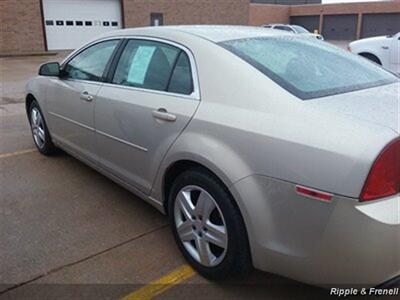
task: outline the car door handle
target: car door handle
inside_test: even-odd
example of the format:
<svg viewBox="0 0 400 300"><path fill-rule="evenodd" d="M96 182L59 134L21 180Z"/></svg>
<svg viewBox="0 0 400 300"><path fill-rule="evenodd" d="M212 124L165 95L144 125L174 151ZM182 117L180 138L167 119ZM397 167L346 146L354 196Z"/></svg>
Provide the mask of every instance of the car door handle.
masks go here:
<svg viewBox="0 0 400 300"><path fill-rule="evenodd" d="M88 91L83 91L80 95L80 99L84 100L89 102L93 100L94 97L87 92Z"/></svg>
<svg viewBox="0 0 400 300"><path fill-rule="evenodd" d="M153 111L152 114L154 118L170 122L172 122L176 121L176 116L170 113L165 109L164 108L160 108L160 109Z"/></svg>

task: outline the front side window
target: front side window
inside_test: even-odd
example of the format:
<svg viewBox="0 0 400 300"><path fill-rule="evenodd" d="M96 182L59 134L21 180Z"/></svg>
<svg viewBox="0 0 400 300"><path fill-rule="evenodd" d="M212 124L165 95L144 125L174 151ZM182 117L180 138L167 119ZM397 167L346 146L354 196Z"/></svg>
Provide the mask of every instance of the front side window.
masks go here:
<svg viewBox="0 0 400 300"><path fill-rule="evenodd" d="M283 37L251 38L227 41L219 44L238 56L260 71L289 92L302 99L308 99L327 96L388 84L393 83L399 80L397 76L362 58L324 42L291 36L292 37Z"/></svg>
<svg viewBox="0 0 400 300"><path fill-rule="evenodd" d="M189 94L192 92L192 80L189 60L185 52L178 48L167 44L153 41L141 40L130 40L127 44L118 63L113 79L113 83L123 85L160 91L167 91L176 93Z"/></svg>
<svg viewBox="0 0 400 300"><path fill-rule="evenodd" d="M63 77L67 78L84 80L97 81L102 81L104 72L107 64L112 55L113 52L117 45L120 40L111 40L109 41L101 42L92 46L80 53L67 63L63 71Z"/></svg>

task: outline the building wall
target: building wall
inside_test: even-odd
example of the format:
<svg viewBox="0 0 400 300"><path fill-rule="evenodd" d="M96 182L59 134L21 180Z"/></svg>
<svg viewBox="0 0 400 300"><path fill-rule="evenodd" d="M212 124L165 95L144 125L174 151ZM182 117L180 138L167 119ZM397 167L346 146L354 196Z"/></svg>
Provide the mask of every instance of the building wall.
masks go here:
<svg viewBox="0 0 400 300"><path fill-rule="evenodd" d="M297 16L320 16L319 32L322 32L324 21L324 15L357 14L357 22L356 37L361 38L362 18L363 14L390 13L400 13L400 0L394 0L392 1L367 2L361 3L349 3L327 4L292 5L288 6L268 4L251 3L249 13L249 24L252 25L257 26L268 23L290 23L290 17ZM394 26L398 26L395 23Z"/></svg>
<svg viewBox="0 0 400 300"><path fill-rule="evenodd" d="M232 24L247 25L249 20L249 4L250 0L123 0L124 13L125 19L125 27L150 26L150 13L162 13L163 17L164 25L185 24Z"/></svg>
<svg viewBox="0 0 400 300"><path fill-rule="evenodd" d="M357 14L357 37L361 37L361 30L364 14L387 13L400 13L400 0L362 3L319 4L297 5L283 5L250 3L250 0L121 0L124 14L123 18L125 27L149 26L151 13L162 13L164 25L177 24L248 24L258 26L267 23L289 23L291 16L302 16L313 15L320 16L319 31L323 28L323 15ZM44 52L46 48L42 25L41 0L0 0L0 55L39 52ZM274 1L297 1L295 0L270 0ZM316 0L297 0L301 1L318 1ZM265 0L251 0L252 2Z"/></svg>
<svg viewBox="0 0 400 300"><path fill-rule="evenodd" d="M0 39L0 54L17 53L24 53L41 52L45 51L45 45L42 26L42 21L40 4L40 0L0 0L0 28L1 32Z"/></svg>
<svg viewBox="0 0 400 300"><path fill-rule="evenodd" d="M335 4L315 5L311 5L291 6L290 11L291 16L308 15L320 15L320 23L319 32L323 32L324 17L325 15L358 14L357 21L356 38L361 38L362 20L363 14L372 13L396 13L400 12L400 0L396 0L394 1L367 2L363 3L345 3Z"/></svg>
<svg viewBox="0 0 400 300"><path fill-rule="evenodd" d="M163 13L164 25L181 24L234 24L247 25L249 20L249 6L250 0L121 0L124 14L123 19L125 28L131 27L146 26L150 26L150 13ZM41 4L41 0L0 0L0 55L42 52L46 50L42 24Z"/></svg>
<svg viewBox="0 0 400 300"><path fill-rule="evenodd" d="M291 16L300 15L330 14L349 14L360 13L399 12L400 10L400 1L398 0L396 1L379 1L375 2L345 3L331 4L309 5L303 5L291 6L290 10Z"/></svg>
<svg viewBox="0 0 400 300"><path fill-rule="evenodd" d="M290 6L283 5L263 4L251 4L249 12L249 25L254 26L260 26L264 24L271 23L289 23L290 15Z"/></svg>
<svg viewBox="0 0 400 300"><path fill-rule="evenodd" d="M309 4L313 4L320 3L323 1L321 0L251 0L251 3L273 4L290 5Z"/></svg>

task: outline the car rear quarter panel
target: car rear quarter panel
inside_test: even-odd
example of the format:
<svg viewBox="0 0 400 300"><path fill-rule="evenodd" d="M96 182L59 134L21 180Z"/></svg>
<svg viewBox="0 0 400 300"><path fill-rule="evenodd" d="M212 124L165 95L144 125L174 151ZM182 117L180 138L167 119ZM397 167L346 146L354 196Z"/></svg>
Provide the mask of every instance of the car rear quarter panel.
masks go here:
<svg viewBox="0 0 400 300"><path fill-rule="evenodd" d="M400 271L400 226L399 211L400 197L396 196L366 203L361 203L355 199L334 195L330 202L323 202L297 194L294 184L258 175L244 178L230 188L235 198L247 199L245 214L252 217L246 219L252 253L253 263L256 268L313 284L331 286L345 285L376 286L398 275Z"/></svg>
<svg viewBox="0 0 400 300"><path fill-rule="evenodd" d="M228 186L249 175L259 174L349 197L358 198L367 175L373 162L385 145L399 135L389 128L344 114L333 114L322 105L312 105L318 99L303 101L292 95L236 56L216 45L202 45L193 49L198 66L201 94L201 103L192 121L168 153L162 169L181 155L185 157L190 153L197 157L201 157L212 166L218 166L219 171L225 175Z"/></svg>

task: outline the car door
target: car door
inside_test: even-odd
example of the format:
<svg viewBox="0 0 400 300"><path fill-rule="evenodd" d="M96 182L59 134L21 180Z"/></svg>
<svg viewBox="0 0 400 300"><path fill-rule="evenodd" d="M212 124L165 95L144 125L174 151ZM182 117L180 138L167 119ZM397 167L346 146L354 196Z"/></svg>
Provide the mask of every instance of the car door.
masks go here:
<svg viewBox="0 0 400 300"><path fill-rule="evenodd" d="M393 71L399 74L400 74L400 33L397 33L392 39L390 49L390 66L389 68Z"/></svg>
<svg viewBox="0 0 400 300"><path fill-rule="evenodd" d="M94 125L94 108L96 100L96 96L102 84L106 67L120 40L107 40L90 46L81 51L64 64L59 78L51 78L51 83L47 91L47 97L48 121L52 135L57 141L69 149L82 155L89 159L96 160L95 146Z"/></svg>
<svg viewBox="0 0 400 300"><path fill-rule="evenodd" d="M147 39L130 39L121 53L118 62L114 64L114 68L109 84L104 84L98 94L95 111L96 136L101 164L115 175L145 193L149 193L158 168L164 156L169 148L186 126L194 114L199 104L199 95L196 71L193 57L189 51L182 47L170 42L164 42Z"/></svg>

